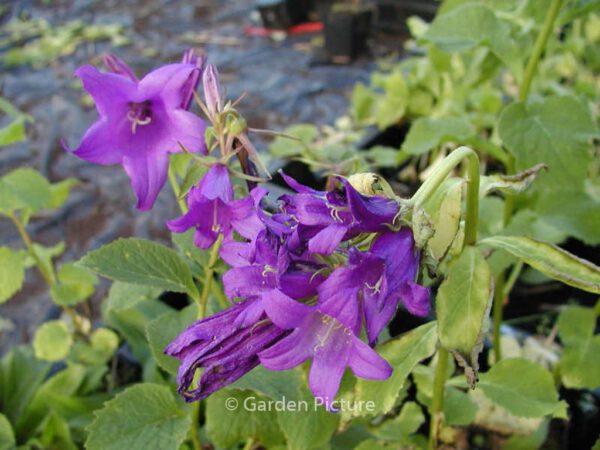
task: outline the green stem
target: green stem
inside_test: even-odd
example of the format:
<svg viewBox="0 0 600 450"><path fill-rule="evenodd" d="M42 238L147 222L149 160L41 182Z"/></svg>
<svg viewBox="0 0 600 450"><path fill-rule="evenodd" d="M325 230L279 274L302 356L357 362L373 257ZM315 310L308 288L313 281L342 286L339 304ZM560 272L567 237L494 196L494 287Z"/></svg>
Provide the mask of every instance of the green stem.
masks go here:
<svg viewBox="0 0 600 450"><path fill-rule="evenodd" d="M244 450L251 450L254 446L254 439L251 437L249 437L246 441L245 445L243 449Z"/></svg>
<svg viewBox="0 0 600 450"><path fill-rule="evenodd" d="M192 443L194 450L202 450L202 446L199 433L200 413L200 400L192 404L192 411L191 415L192 423L190 431Z"/></svg>
<svg viewBox="0 0 600 450"><path fill-rule="evenodd" d="M546 46L549 37L553 29L554 23L562 5L562 0L552 0L550 5L541 31L534 44L531 55L526 67L522 85L519 94L519 100L523 101L527 100L533 78L535 74L537 66Z"/></svg>
<svg viewBox="0 0 600 450"><path fill-rule="evenodd" d="M463 146L456 149L437 165L431 174L409 201L407 205L412 205L415 207L421 206L438 188L457 165L461 163L464 159L468 159L468 182L466 204L465 231L465 245L471 245L475 243L477 238L480 175L479 170L479 159L476 152L467 147Z"/></svg>
<svg viewBox="0 0 600 450"><path fill-rule="evenodd" d="M202 292L198 301L199 306L198 313L198 320L203 319L205 315L208 298L211 291L211 287L214 276L214 267L218 259L221 246L223 240L223 236L221 233L213 245L210 252L209 261L205 268L205 274Z"/></svg>
<svg viewBox="0 0 600 450"><path fill-rule="evenodd" d="M186 203L184 199L180 198L181 190L177 180L176 175L173 169L172 170L172 165L169 165L168 172L168 179L177 201L180 209L183 214L187 213L188 209Z"/></svg>
<svg viewBox="0 0 600 450"><path fill-rule="evenodd" d="M436 369L434 379L433 394L430 413L431 413L429 440L429 446L430 450L437 448L437 443L439 431L442 423L443 400L444 398L445 386L448 363L449 352L444 347L440 346L438 350Z"/></svg>
<svg viewBox="0 0 600 450"><path fill-rule="evenodd" d="M501 273L497 278L495 284L495 288L493 302L493 339L494 361L495 362L501 361L501 336L500 329L503 315L504 289L504 273Z"/></svg>

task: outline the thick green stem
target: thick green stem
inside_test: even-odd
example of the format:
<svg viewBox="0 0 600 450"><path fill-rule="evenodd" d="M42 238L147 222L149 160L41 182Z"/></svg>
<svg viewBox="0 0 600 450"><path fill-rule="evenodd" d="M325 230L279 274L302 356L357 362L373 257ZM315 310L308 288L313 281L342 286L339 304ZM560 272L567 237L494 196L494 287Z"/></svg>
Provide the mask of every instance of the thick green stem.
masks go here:
<svg viewBox="0 0 600 450"><path fill-rule="evenodd" d="M417 207L423 204L438 188L457 165L461 163L464 159L468 159L468 182L466 204L465 231L465 245L470 245L475 244L477 237L479 194L480 177L479 168L479 159L476 152L469 148L464 146L458 148L451 153L442 161L436 166L431 174L409 201L408 204Z"/></svg>
<svg viewBox="0 0 600 450"><path fill-rule="evenodd" d="M443 404L448 363L449 352L444 347L440 346L438 350L436 370L434 379L433 394L430 413L431 415L430 423L429 446L431 450L437 448L438 434L442 424L442 418Z"/></svg>
<svg viewBox="0 0 600 450"><path fill-rule="evenodd" d="M503 313L504 291L504 273L502 273L496 278L493 302L493 339L494 361L495 362L501 361L501 335L500 331Z"/></svg>
<svg viewBox="0 0 600 450"><path fill-rule="evenodd" d="M537 66L546 46L549 37L553 29L555 20L556 20L562 4L562 0L552 0L550 5L541 31L534 44L531 55L526 67L524 76L519 95L519 100L523 101L527 100L533 78L535 74Z"/></svg>

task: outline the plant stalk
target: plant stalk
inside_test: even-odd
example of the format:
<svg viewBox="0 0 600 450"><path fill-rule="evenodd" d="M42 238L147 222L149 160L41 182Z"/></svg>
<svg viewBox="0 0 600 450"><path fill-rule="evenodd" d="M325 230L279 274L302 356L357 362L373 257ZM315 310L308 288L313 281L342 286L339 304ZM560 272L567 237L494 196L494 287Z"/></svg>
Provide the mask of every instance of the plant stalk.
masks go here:
<svg viewBox="0 0 600 450"><path fill-rule="evenodd" d="M429 440L429 446L430 450L434 450L437 446L438 434L442 424L442 418L443 402L445 390L445 386L448 363L449 351L440 345L437 356L437 363L434 378L433 395L430 412L431 414Z"/></svg>

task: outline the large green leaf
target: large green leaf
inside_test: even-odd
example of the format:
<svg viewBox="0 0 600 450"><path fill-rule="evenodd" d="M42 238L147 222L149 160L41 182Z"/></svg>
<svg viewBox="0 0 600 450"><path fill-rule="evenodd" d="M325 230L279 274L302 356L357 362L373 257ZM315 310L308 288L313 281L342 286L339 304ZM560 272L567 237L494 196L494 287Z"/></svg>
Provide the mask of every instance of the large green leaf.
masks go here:
<svg viewBox="0 0 600 450"><path fill-rule="evenodd" d="M16 441L15 437L14 432L10 423L4 414L0 414L0 450L12 450L16 448Z"/></svg>
<svg viewBox="0 0 600 450"><path fill-rule="evenodd" d="M421 326L402 336L388 341L377 347L378 353L390 363L394 370L391 376L387 380L379 381L368 380L360 378L356 383L353 402L365 402L370 401L374 403L373 411L358 410L353 414L358 415L370 414L374 415L387 413L395 406L396 400L405 382L413 368L421 361L431 356L435 351L437 342L436 323L432 322Z"/></svg>
<svg viewBox="0 0 600 450"><path fill-rule="evenodd" d="M187 293L194 298L198 296L198 291L194 284L190 270L183 260L178 256L176 252L160 244L140 239L132 238L128 239L120 239L87 254L78 263L99 274L111 279L128 283L158 287L167 290Z"/></svg>
<svg viewBox="0 0 600 450"><path fill-rule="evenodd" d="M504 250L512 254L546 275L567 284L589 292L600 294L600 267L581 259L570 253L554 245L526 237L508 236L496 236L481 240L480 244Z"/></svg>
<svg viewBox="0 0 600 450"><path fill-rule="evenodd" d="M440 145L449 141L460 142L464 142L470 137L475 134L475 130L472 124L464 117L443 117L439 118L420 118L414 121L402 145L402 150L414 155L424 154Z"/></svg>
<svg viewBox="0 0 600 450"><path fill-rule="evenodd" d="M477 356L481 349L483 336L486 329L492 294L491 285L491 273L488 265L477 246L466 246L460 256L449 264L449 270L446 278L439 287L436 302L436 309L439 335L442 345L461 357L464 361L459 360L462 364L466 363L474 369L475 374L467 373L471 381L478 369Z"/></svg>
<svg viewBox="0 0 600 450"><path fill-rule="evenodd" d="M261 443L264 447L269 448L284 442L284 438L277 422L277 414L274 406L270 410L267 406L269 399L252 391L243 391L236 389L226 388L210 396L206 403L206 432L208 436L215 445L222 448L234 448L241 442L252 436Z"/></svg>
<svg viewBox="0 0 600 450"><path fill-rule="evenodd" d="M533 103L515 102L506 107L500 116L499 133L504 143L516 158L516 169L523 170L540 163L546 164L549 170L545 174L540 174L534 186L541 188L559 191L565 189L569 190L582 189L592 158L590 139L596 131L591 114L585 105L574 97L563 96L559 97L546 97L542 102ZM549 195L547 191L543 195Z"/></svg>
<svg viewBox="0 0 600 450"><path fill-rule="evenodd" d="M0 179L0 212L8 213L9 212L22 209L27 209L32 212L49 207L51 202L51 187L49 182L38 172L30 168L19 168L7 174Z"/></svg>
<svg viewBox="0 0 600 450"><path fill-rule="evenodd" d="M89 433L86 443L87 450L146 450L152 448L168 450L178 450L186 437L190 424L190 418L186 411L179 406L168 387L150 383L145 383L130 387L105 404L103 408L95 413L95 420L88 429Z"/></svg>
<svg viewBox="0 0 600 450"><path fill-rule="evenodd" d="M465 4L445 14L437 16L423 37L434 43L443 50L450 52L458 52L468 50L480 46L486 46L507 66L517 75L520 73L521 68L518 63L518 49L510 34L510 25L504 20L498 17L492 9L480 4Z"/></svg>
<svg viewBox="0 0 600 450"><path fill-rule="evenodd" d="M25 270L25 256L23 252L11 250L9 247L0 247L0 303L3 303L9 299L14 294L21 289L24 280Z"/></svg>
<svg viewBox="0 0 600 450"><path fill-rule="evenodd" d="M600 334L594 335L597 318L593 309L574 306L569 306L561 311L557 324L559 335L565 347L560 362L560 371L563 383L567 388L582 389L595 389L600 387L600 350Z"/></svg>
<svg viewBox="0 0 600 450"><path fill-rule="evenodd" d="M478 388L491 400L504 408L512 414L521 417L540 417L558 412L564 408L564 402L559 401L555 385L550 372L540 365L528 360L516 358L502 360L493 366L487 373L481 374Z"/></svg>

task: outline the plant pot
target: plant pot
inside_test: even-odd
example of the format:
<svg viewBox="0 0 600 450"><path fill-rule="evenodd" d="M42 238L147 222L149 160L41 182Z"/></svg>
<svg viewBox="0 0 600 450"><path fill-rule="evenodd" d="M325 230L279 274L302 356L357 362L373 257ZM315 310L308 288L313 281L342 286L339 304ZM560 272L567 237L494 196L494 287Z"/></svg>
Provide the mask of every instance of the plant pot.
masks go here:
<svg viewBox="0 0 600 450"><path fill-rule="evenodd" d="M358 7L341 9L334 6L327 15L325 22L325 48L328 55L334 62L349 62L365 51L367 44L367 40L370 34L372 18L373 14L371 9L366 7Z"/></svg>
<svg viewBox="0 0 600 450"><path fill-rule="evenodd" d="M308 20L308 13L310 9L310 0L258 0L257 7L261 17L264 27L268 29L286 30L293 26Z"/></svg>
<svg viewBox="0 0 600 450"><path fill-rule="evenodd" d="M433 20L438 8L439 3L434 0L378 0L376 3L376 13L374 26L378 29L388 32L397 33L408 34L407 19L412 16L417 16L427 21Z"/></svg>

